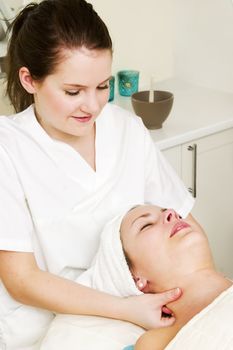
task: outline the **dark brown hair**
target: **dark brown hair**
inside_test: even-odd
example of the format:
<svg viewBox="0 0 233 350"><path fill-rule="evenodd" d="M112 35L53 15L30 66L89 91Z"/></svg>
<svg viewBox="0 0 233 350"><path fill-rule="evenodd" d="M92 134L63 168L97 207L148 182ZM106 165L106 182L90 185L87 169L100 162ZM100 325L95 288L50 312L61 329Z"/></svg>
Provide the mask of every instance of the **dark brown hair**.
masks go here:
<svg viewBox="0 0 233 350"><path fill-rule="evenodd" d="M107 27L95 11L92 6L84 0L44 0L40 3L30 3L19 13L12 23L11 28L11 36L9 41L7 57L7 93L16 112L21 111L33 103L33 95L28 93L21 85L19 77L19 69L23 66L27 67L33 79L41 81L55 70L56 66L62 58L61 53L61 49L74 49L83 46L89 49L108 49L112 51L112 42Z"/></svg>

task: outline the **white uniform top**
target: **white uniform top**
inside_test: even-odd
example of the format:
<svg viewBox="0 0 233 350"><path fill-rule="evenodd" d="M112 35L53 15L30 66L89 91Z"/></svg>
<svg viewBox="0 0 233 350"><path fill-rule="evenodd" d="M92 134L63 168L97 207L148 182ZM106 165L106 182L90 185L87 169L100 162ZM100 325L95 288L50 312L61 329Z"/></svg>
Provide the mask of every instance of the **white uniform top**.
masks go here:
<svg viewBox="0 0 233 350"><path fill-rule="evenodd" d="M75 279L82 271L88 267L98 247L99 236L104 224L125 207L145 202L153 203L166 208L173 208L182 216L187 216L193 205L193 200L181 181L155 146L141 120L133 114L111 104L107 104L96 121L96 171L69 145L52 139L38 123L32 106L20 113L9 117L0 117L0 196L2 204L0 212L0 250L8 250L26 252L34 252L38 264L40 268L65 277ZM22 337L22 345L30 332L24 327L17 332L12 324L7 329L5 319L9 316L14 320L14 310L18 309L18 324L25 325L24 320L27 316L32 329L32 316L28 317L26 309L33 315L39 314L47 317L48 313L24 306L14 301L0 284L0 346L2 333L2 343L16 344L20 348L17 336ZM35 326L43 321L38 322L35 315ZM19 313L19 304L23 312ZM12 332L11 337L6 336Z"/></svg>

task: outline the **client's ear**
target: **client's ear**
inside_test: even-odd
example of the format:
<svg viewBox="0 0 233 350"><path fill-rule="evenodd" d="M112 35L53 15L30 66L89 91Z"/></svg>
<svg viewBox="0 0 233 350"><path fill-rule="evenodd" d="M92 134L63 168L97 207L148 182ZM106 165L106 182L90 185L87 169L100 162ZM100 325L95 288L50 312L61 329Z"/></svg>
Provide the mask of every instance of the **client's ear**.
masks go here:
<svg viewBox="0 0 233 350"><path fill-rule="evenodd" d="M134 277L136 276L133 277L136 285L138 289L144 293L149 293L149 287L147 279L143 277Z"/></svg>

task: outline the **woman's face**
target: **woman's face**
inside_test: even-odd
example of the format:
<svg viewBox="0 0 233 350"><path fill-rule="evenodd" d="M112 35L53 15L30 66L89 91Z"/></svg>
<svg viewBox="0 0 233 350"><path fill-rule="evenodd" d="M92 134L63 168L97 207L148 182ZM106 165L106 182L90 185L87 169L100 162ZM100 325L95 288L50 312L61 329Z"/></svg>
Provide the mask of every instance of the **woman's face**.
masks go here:
<svg viewBox="0 0 233 350"><path fill-rule="evenodd" d="M56 67L55 71L41 82L34 81L35 93L34 92L35 107L37 118L42 126L50 136L55 138L61 141L65 141L71 137L84 136L90 134L93 130L94 123L102 109L107 102L109 97L109 81L111 74L112 55L110 50L90 50L83 47L75 50L63 50L63 59Z"/></svg>
<svg viewBox="0 0 233 350"><path fill-rule="evenodd" d="M209 259L212 262L207 239L204 233L200 228L192 222L182 219L174 210L168 209L162 209L158 207L145 205L146 206L139 206L129 211L125 216L122 222L121 229L121 238L124 249L132 264L132 271L135 277L142 276L150 283L150 290L155 292L162 288L174 287L178 277L182 276L195 270L204 264L209 264Z"/></svg>

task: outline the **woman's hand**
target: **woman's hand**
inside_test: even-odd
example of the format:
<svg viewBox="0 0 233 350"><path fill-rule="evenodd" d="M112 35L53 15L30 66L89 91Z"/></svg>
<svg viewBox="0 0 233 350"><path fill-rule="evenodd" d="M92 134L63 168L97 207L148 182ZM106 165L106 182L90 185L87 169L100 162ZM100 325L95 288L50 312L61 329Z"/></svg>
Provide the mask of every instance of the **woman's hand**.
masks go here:
<svg viewBox="0 0 233 350"><path fill-rule="evenodd" d="M138 325L146 329L158 328L171 326L175 321L175 316L171 313L171 317L164 317L163 312L169 313L170 310L164 305L166 305L178 299L182 295L181 289L177 288L162 293L152 294L146 294L139 296L135 296L123 299L126 304L126 311L128 315L124 316L124 320L125 319Z"/></svg>

